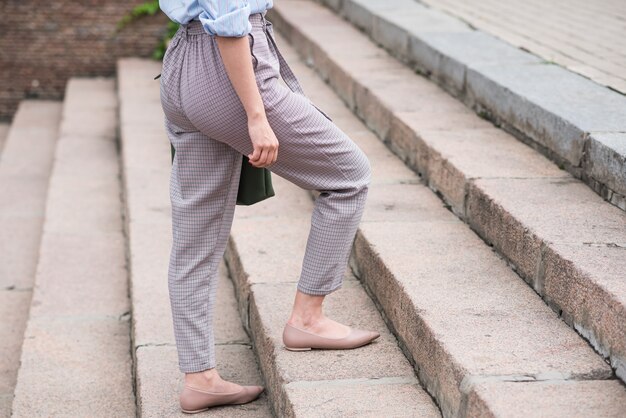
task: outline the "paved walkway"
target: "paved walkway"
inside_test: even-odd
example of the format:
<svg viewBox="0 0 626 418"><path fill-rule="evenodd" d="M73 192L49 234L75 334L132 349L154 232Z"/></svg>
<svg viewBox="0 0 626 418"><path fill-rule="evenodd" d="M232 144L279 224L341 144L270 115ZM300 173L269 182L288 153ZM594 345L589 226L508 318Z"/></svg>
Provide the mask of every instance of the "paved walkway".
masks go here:
<svg viewBox="0 0 626 418"><path fill-rule="evenodd" d="M512 0L418 0L430 6L461 18L477 28L587 77L601 84L626 94L626 3L622 0L596 0L592 2L584 0L527 0L523 2Z"/></svg>

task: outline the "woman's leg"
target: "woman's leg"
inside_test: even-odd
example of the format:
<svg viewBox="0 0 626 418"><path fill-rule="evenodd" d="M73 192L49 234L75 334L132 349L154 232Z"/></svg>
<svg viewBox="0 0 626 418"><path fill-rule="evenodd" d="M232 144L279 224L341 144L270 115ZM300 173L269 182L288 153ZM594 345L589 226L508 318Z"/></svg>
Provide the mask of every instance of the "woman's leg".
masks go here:
<svg viewBox="0 0 626 418"><path fill-rule="evenodd" d="M212 139L201 132L192 124L181 109L180 85L182 65L188 54L189 44L184 30L179 30L172 40L164 58L161 80L161 102L165 116L165 126L168 137L175 150L170 181L170 194L172 209L172 221L173 243L170 255L168 282L174 329L181 373L193 373L216 367L212 318L217 281L217 267L223 253L233 217L242 156L226 144Z"/></svg>
<svg viewBox="0 0 626 418"><path fill-rule="evenodd" d="M169 291L180 372L185 373L185 383L197 388L218 392L233 392L239 390L240 385L222 380L217 372L213 330L213 312L218 284L217 269L224 252L234 213L239 180L242 155L224 143L212 139L196 129L181 110L179 88L182 63L187 53L186 33L182 30L175 35L165 56L161 80L161 101L165 115L166 134L176 150L171 173L170 184L173 242L168 273Z"/></svg>
<svg viewBox="0 0 626 418"><path fill-rule="evenodd" d="M175 134L170 126L169 132L176 151L171 174L170 192L172 208L173 240L168 276L170 298L181 371L187 373L196 372L215 367L216 363L214 347L213 316L217 286L218 265L224 253L234 214L242 156L227 145L207 137L200 132L186 132Z"/></svg>
<svg viewBox="0 0 626 418"><path fill-rule="evenodd" d="M316 200L298 287L299 294L292 318L294 323L332 332L343 332L347 328L321 317L321 299L341 286L353 240L363 211L371 174L369 162L362 150L343 132L312 105L308 98L290 90L279 81L279 64L276 56L257 20L251 17L255 74L269 122L279 141L278 160L269 167L272 172L307 190L317 190L321 192ZM252 146L247 127L247 117L223 67L215 38L198 34L190 44L193 50L184 65L181 81L182 108L192 124L209 137L225 143L242 154L252 153Z"/></svg>
<svg viewBox="0 0 626 418"><path fill-rule="evenodd" d="M198 372L209 371L216 365L211 321L217 265L223 254L232 220L242 156L253 152L247 126L247 116L222 64L216 40L197 25L180 31L172 41L165 57L161 81L162 100L169 137L176 150L171 187L174 242L170 263L169 284L180 369L186 374L186 380ZM251 17L255 73L269 122L279 141L278 161L269 167L271 171L305 189L321 191L316 201L298 288L300 298L296 298L295 321L328 333L345 331L346 327L321 316L321 299L341 286L354 236L363 211L370 178L369 160L352 140L312 105L308 98L293 92L280 83L277 58L260 26L258 16Z"/></svg>
<svg viewBox="0 0 626 418"><path fill-rule="evenodd" d="M172 208L173 239L168 276L169 290L180 370L185 373L185 383L197 388L217 392L233 392L239 390L240 385L222 380L216 369L213 315L218 284L218 265L224 253L234 214L242 156L227 145L211 139L199 132L174 133L171 123L168 131L176 150L172 171L170 189Z"/></svg>

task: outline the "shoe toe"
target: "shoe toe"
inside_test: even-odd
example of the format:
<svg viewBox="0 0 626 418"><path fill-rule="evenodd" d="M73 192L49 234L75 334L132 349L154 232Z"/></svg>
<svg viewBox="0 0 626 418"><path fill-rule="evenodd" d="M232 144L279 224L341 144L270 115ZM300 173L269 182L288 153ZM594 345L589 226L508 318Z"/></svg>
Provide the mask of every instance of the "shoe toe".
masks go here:
<svg viewBox="0 0 626 418"><path fill-rule="evenodd" d="M369 343L380 336L380 335L377 331L361 330L355 330L355 336L357 341L359 341L358 345L363 345Z"/></svg>
<svg viewBox="0 0 626 418"><path fill-rule="evenodd" d="M264 387L256 385L252 385L250 386L245 386L245 389L246 393L243 400L245 402L249 402L255 399L264 391Z"/></svg>

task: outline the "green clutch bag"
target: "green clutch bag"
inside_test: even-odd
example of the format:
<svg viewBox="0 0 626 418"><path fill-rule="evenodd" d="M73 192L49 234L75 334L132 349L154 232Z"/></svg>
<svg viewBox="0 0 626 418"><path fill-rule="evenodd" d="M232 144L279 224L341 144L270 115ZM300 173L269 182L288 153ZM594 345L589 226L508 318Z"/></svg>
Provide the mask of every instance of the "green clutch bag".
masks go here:
<svg viewBox="0 0 626 418"><path fill-rule="evenodd" d="M249 160L247 156L243 156L242 161L242 165L236 205L250 205L264 200L275 195L271 181L271 171L264 167L254 167L248 163ZM173 162L175 151L173 146L170 142L171 148L171 157Z"/></svg>

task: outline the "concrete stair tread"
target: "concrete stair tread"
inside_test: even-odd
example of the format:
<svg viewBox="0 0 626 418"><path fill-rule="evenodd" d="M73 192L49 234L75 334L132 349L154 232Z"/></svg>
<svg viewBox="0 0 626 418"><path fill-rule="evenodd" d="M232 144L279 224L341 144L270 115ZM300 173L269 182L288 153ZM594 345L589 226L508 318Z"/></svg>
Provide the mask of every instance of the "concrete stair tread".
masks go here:
<svg viewBox="0 0 626 418"><path fill-rule="evenodd" d="M184 381L178 367L167 283L167 273L170 249L172 245L169 191L169 177L171 169L170 146L164 129L158 82L152 78L160 72L160 63L151 60L128 58L118 61L118 94L120 102L120 128L124 177L127 229L129 239L131 300L133 308L132 349L137 384L138 412L143 417L188 416L180 411L178 398ZM218 372L223 378L241 384L263 384L249 338L242 325L233 288L223 260L219 268L219 279L215 317L220 319L214 321ZM267 395L263 393L260 398L249 404L214 408L210 410L211 416L233 417L272 417Z"/></svg>
<svg viewBox="0 0 626 418"><path fill-rule="evenodd" d="M2 258L0 265L0 316L4 319L0 323L0 416L10 416L19 363L21 349L30 306L42 231L47 191L61 116L62 105L58 102L25 100L21 102L11 124L0 124L0 226L2 230L0 237L0 251Z"/></svg>
<svg viewBox="0 0 626 418"><path fill-rule="evenodd" d="M25 333L13 406L13 416L79 416L105 413L122 416L135 415L135 404L132 382L128 315L130 310L127 296L124 237L122 227L119 175L115 126L117 105L113 80L101 78L87 79L74 78L68 82L63 109L63 114L46 201L44 222L30 313Z"/></svg>
<svg viewBox="0 0 626 418"><path fill-rule="evenodd" d="M606 199L626 211L626 152L623 145L626 135L626 98L620 94L557 65L551 65L542 59L479 30L475 30L461 20L412 0L397 0L386 2L368 0L322 1L329 7L366 33L372 40L381 45L397 58L427 75L474 108L487 111L492 118L529 137L545 148L546 153L588 184Z"/></svg>
<svg viewBox="0 0 626 418"><path fill-rule="evenodd" d="M274 176L275 197L251 206L237 208L226 255L229 268L237 289L240 311L249 313L248 324L270 392L277 416L346 415L365 414L369 416L395 416L403 413L413 416L439 416L439 411L417 381L413 369L400 350L395 339L387 329L374 305L356 279L347 270L342 289L326 299L325 312L329 317L358 328L379 330L381 337L371 344L354 350L315 350L307 352L292 352L285 349L282 343L282 332L292 306L295 288L305 247L313 204L308 193L278 176Z"/></svg>
<svg viewBox="0 0 626 418"><path fill-rule="evenodd" d="M356 123L349 109L338 105L338 99L324 82L301 62L289 61L305 90L321 109L333 109L332 118L368 155L373 168L372 183L351 262L354 270L380 304L406 350L410 353L419 368L419 378L437 400L444 416L455 416L485 402L480 395L473 396L474 382L492 379L503 384L509 381L553 380L566 383L579 379L597 382L596 395L600 395L604 387L616 387L611 368L577 333L565 324L509 266L456 216L446 209L444 202L419 181L419 177L394 156L373 133ZM315 23L346 25L313 3L290 1L276 6L272 20L278 29L286 28L285 32L301 51L310 51L308 58L326 55L326 60L334 60L334 56L310 42L307 34L315 32L320 45L330 43ZM539 154L521 151L531 161L528 167L519 166L518 171L538 167L552 179L561 180L568 173L561 173ZM478 140L492 146L496 140L507 141L507 137L496 130L481 127L475 130L492 136ZM293 59L293 49L279 36L279 46L288 59ZM253 233L252 244L241 244L234 238L238 252L240 245L253 246L260 239L249 225L241 235ZM279 271L297 271L291 263L261 275L268 278ZM555 390L554 398L569 399L571 394ZM368 85L368 100L375 100L376 89ZM495 147L521 147L515 140ZM531 402L530 398L516 398L509 392L510 401ZM342 36L358 36L350 27ZM250 274L252 287L256 286L254 276ZM298 33L290 22L298 22ZM330 74L329 66L321 73Z"/></svg>
<svg viewBox="0 0 626 418"><path fill-rule="evenodd" d="M61 106L60 102L27 100L21 102L8 135L4 149L0 157L0 185L2 194L0 218L3 224L3 237L0 241L0 248L4 254L3 261L0 265L0 286L5 287L29 288L33 282L44 214L48 185L61 116Z"/></svg>
<svg viewBox="0 0 626 418"><path fill-rule="evenodd" d="M523 382L479 382L469 396L476 400L467 412L467 416L475 417L480 416L504 416L514 418L525 418L531 416L539 416L548 418L559 417L588 416L610 418L624 417L624 405L626 401L626 394L622 383L616 380L609 381L565 381Z"/></svg>
<svg viewBox="0 0 626 418"><path fill-rule="evenodd" d="M0 325L0 416L8 418L11 414L11 407L13 399L25 326L28 316L32 292L30 290L24 291L18 291L0 290L0 314L3 319Z"/></svg>
<svg viewBox="0 0 626 418"><path fill-rule="evenodd" d="M276 5L270 18L337 93L397 155L422 176L430 187L438 192L455 213L505 256L515 269L557 311L562 310L564 319L579 331L602 353L610 356L614 368L624 378L623 358L626 353L626 309L624 304L623 267L626 244L626 217L622 211L603 200L580 181L558 168L546 158L495 127L485 125L478 116L469 117L468 110L456 110L449 105L450 97L445 91L433 92L432 85L424 89L421 100L430 102L423 114L420 106L410 109L402 104L390 106L390 95L379 71L362 76L358 69L363 57L376 56L379 61L386 59L395 76L395 100L400 103L418 103L417 99L404 95L419 95L414 88L426 82L407 67L398 71L398 61L390 56L382 57L378 46L363 43L364 35L328 10L312 2L293 0ZM334 35L348 42L354 39L361 47L346 56L331 46L334 41L320 27L334 26ZM445 110L439 113L433 111L440 99ZM309 88L315 98L319 89ZM455 123L444 123L450 115ZM576 257L586 255L585 261Z"/></svg>
<svg viewBox="0 0 626 418"><path fill-rule="evenodd" d="M0 123L0 155L1 153L5 142L10 128L10 124L8 123Z"/></svg>

